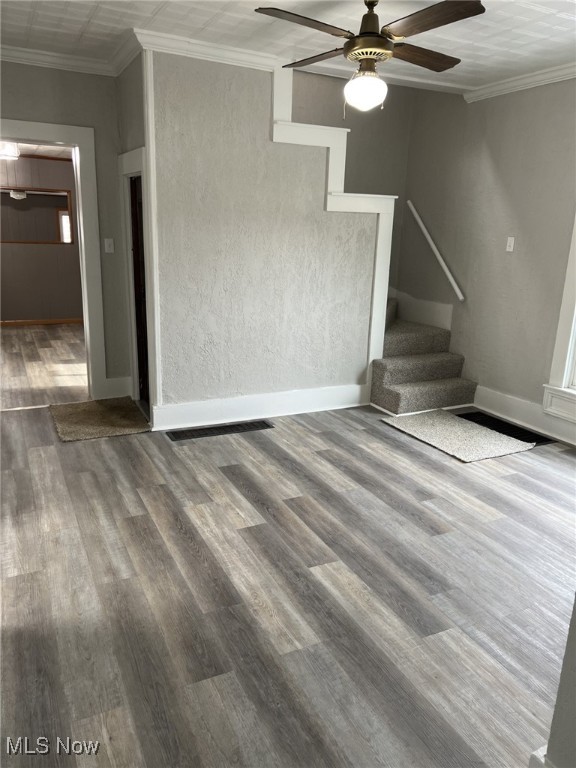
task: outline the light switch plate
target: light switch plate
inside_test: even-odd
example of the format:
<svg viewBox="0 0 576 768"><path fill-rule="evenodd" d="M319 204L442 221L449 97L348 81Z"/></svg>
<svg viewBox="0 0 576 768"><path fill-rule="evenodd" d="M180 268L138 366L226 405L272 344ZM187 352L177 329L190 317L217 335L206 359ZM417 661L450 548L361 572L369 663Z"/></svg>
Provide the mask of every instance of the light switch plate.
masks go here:
<svg viewBox="0 0 576 768"><path fill-rule="evenodd" d="M104 241L104 248L106 253L114 253L114 240L111 238L105 238Z"/></svg>

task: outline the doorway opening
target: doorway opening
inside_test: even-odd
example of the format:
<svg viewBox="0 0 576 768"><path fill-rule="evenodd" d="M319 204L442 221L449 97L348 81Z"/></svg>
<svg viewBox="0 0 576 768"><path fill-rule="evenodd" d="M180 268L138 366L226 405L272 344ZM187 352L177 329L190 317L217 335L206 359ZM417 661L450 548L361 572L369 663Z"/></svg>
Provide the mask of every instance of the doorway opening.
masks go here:
<svg viewBox="0 0 576 768"><path fill-rule="evenodd" d="M1 275L1 342L0 365L1 369L0 406L2 410L87 400L89 396L88 370L84 329L84 305L80 251L78 198L73 146L12 141L15 158L0 160L0 203L2 242Z"/></svg>
<svg viewBox="0 0 576 768"><path fill-rule="evenodd" d="M147 321L144 240L142 176L129 176L130 212L130 230L131 240L134 313L137 377L137 396L140 405L148 417L150 405Z"/></svg>
<svg viewBox="0 0 576 768"><path fill-rule="evenodd" d="M95 145L93 128L50 123L31 122L4 118L1 127L2 142L72 148L72 162L77 196L76 219L76 230L78 237L82 291L83 326L85 340L89 398L96 399L118 396L119 381L107 377L105 352L104 319L101 268ZM127 383L120 379L120 386L123 390Z"/></svg>

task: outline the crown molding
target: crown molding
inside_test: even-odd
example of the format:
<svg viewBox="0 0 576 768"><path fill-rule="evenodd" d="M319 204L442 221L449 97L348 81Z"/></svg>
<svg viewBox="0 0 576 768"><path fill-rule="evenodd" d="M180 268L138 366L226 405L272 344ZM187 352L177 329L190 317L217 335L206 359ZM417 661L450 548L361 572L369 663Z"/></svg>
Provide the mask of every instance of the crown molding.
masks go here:
<svg viewBox="0 0 576 768"><path fill-rule="evenodd" d="M127 30L111 59L108 61L108 65L113 75L118 76L133 60L143 49L138 39L133 30Z"/></svg>
<svg viewBox="0 0 576 768"><path fill-rule="evenodd" d="M274 56L227 46L220 46L210 43L163 33L153 33L145 30L133 29L134 35L143 49L186 56L203 60L268 71L272 71L281 65L280 59Z"/></svg>
<svg viewBox="0 0 576 768"><path fill-rule="evenodd" d="M2 45L0 56L2 60L16 63L115 77L119 75L143 49L185 56L220 63L268 71L281 67L283 62L275 56L227 46L218 47L214 44L163 33L156 33L138 29L127 31L112 57L107 61L37 50ZM383 73L387 84L393 85L459 94L469 103L568 79L576 78L576 61L568 64L546 69L532 74L507 79L477 88L454 85L438 80L423 81L411 76ZM335 65L320 64L307 67L306 72L345 79L350 77L349 71Z"/></svg>
<svg viewBox="0 0 576 768"><path fill-rule="evenodd" d="M1 49L1 60L5 61L47 68L59 69L84 73L111 76L115 75L108 62L94 59L31 49L3 45Z"/></svg>
<svg viewBox="0 0 576 768"><path fill-rule="evenodd" d="M504 80L485 86L467 91L464 95L466 102L470 103L488 98L565 80L569 79L576 78L576 61L572 63L556 67L550 68L528 75L520 76Z"/></svg>
<svg viewBox="0 0 576 768"><path fill-rule="evenodd" d="M16 63L83 73L117 77L142 49L140 44L132 29L124 35L111 59L106 61L95 59L51 52L3 45L0 51L0 60Z"/></svg>
<svg viewBox="0 0 576 768"><path fill-rule="evenodd" d="M401 86L420 89L447 92L461 95L467 90L466 86L445 83L444 81L428 79L430 80L423 81L415 77L394 74L390 75L385 69L379 69L378 72L388 85ZM349 69L332 64L317 64L308 66L305 70L299 70L302 72L334 77L349 80L355 70L354 64L349 62Z"/></svg>

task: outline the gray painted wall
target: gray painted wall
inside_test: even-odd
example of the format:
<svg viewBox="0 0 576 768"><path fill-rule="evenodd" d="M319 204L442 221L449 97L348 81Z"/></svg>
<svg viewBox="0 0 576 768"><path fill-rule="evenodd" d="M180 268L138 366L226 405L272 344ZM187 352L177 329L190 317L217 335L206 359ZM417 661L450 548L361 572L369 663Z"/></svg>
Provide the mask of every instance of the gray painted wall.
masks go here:
<svg viewBox="0 0 576 768"><path fill-rule="evenodd" d="M405 193L410 132L415 101L418 93L416 89L390 85L383 109L362 113L347 107L345 120L343 113L343 89L347 80L304 72L295 71L293 93L293 121L298 122L349 128L346 165L345 191L355 193L397 195L398 199L395 209L390 275L390 284L395 287L400 247L402 220L405 210Z"/></svg>
<svg viewBox="0 0 576 768"><path fill-rule="evenodd" d="M375 225L374 215L323 212L327 150L270 142L271 97L271 74L164 54L154 54L154 88L158 169L159 279L164 400L168 403L305 388L359 383L365 374Z"/></svg>
<svg viewBox="0 0 576 768"><path fill-rule="evenodd" d="M25 199L17 200L12 198L7 190L2 190L0 197L0 229L3 242L34 243L52 243L61 241L59 217L59 211L68 207L68 195L28 194Z"/></svg>
<svg viewBox="0 0 576 768"><path fill-rule="evenodd" d="M131 63L116 79L116 91L121 152L127 152L144 146L145 142L144 115L144 100L142 56L140 53Z"/></svg>
<svg viewBox="0 0 576 768"><path fill-rule="evenodd" d="M93 127L95 131L96 163L98 190L98 209L101 243L104 238L114 238L116 251L113 255L101 253L107 376L112 377L129 375L130 369L129 332L126 292L126 272L119 206L119 188L117 158L120 148L116 102L116 86L113 78L17 64L2 61L1 76L2 117L9 119Z"/></svg>
<svg viewBox="0 0 576 768"><path fill-rule="evenodd" d="M74 244L35 244L3 243L1 258L1 284L0 307L2 320L22 320L72 318L82 317L82 303L79 252L76 231L74 231ZM74 172L71 162L26 158L20 158L16 161L0 161L0 186L7 186L70 190L72 194L73 222L74 230L76 221Z"/></svg>
<svg viewBox="0 0 576 768"><path fill-rule="evenodd" d="M567 263L576 202L576 91L573 81L564 81L469 104L459 96L423 91L417 92L408 159L407 196L413 201L466 296L466 301L455 305L452 330L453 349L466 355L465 375L490 388L535 402L542 402L542 385L548 382ZM411 216L405 214L398 279L398 289L420 299L451 303L455 298ZM516 237L515 253L505 253L507 235Z"/></svg>

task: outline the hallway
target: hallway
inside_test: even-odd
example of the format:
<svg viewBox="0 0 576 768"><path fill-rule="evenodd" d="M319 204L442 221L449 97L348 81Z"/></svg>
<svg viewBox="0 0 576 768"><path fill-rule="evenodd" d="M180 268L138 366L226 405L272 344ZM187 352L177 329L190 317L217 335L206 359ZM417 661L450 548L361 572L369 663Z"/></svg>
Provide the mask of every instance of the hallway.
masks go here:
<svg viewBox="0 0 576 768"><path fill-rule="evenodd" d="M1 328L0 378L0 410L88 400L87 368L83 326L79 324L52 324L54 325L5 326Z"/></svg>

